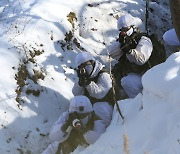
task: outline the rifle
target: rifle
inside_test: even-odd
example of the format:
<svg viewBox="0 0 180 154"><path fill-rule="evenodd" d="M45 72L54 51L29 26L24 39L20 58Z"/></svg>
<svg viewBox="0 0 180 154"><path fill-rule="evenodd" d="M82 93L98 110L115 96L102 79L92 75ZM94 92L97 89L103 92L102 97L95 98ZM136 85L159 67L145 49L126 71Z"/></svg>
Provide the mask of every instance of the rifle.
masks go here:
<svg viewBox="0 0 180 154"><path fill-rule="evenodd" d="M113 96L113 100L116 105L117 109L119 113L119 114L123 120L124 122L124 117L121 112L119 105L116 99L115 86L115 81L113 80L115 80L111 72L111 59L110 54L106 45L106 42L105 44L106 47L107 51L106 49L109 59L109 67L110 65L109 72L110 76L112 80L112 88ZM103 31L102 33L103 37L104 37ZM104 41L105 43L105 38Z"/></svg>
<svg viewBox="0 0 180 154"><path fill-rule="evenodd" d="M116 99L116 95L115 86L117 86L114 78L111 72L110 74L112 81L112 86L113 96L113 100L116 105L117 109L119 113L119 114L123 120L124 122L124 116L123 116L118 103Z"/></svg>
<svg viewBox="0 0 180 154"><path fill-rule="evenodd" d="M59 143L58 148L56 152L56 154L68 154L74 151L79 145L83 145L87 146L88 145L85 140L83 136L83 134L81 130L79 129L72 129L70 134L68 138L68 139L61 143Z"/></svg>
<svg viewBox="0 0 180 154"><path fill-rule="evenodd" d="M145 15L146 19L145 26L146 32L148 35L149 29L148 30L148 25L149 11L149 1L151 0L146 0L146 17Z"/></svg>
<svg viewBox="0 0 180 154"><path fill-rule="evenodd" d="M107 51L109 56L110 70L109 69L111 80L112 78L112 88L113 96L113 100L116 105L117 109L119 113L119 114L123 120L124 122L124 116L123 116L118 103L116 99L116 95L115 86L117 86L114 78L112 73L111 72L111 68L110 55L108 51Z"/></svg>

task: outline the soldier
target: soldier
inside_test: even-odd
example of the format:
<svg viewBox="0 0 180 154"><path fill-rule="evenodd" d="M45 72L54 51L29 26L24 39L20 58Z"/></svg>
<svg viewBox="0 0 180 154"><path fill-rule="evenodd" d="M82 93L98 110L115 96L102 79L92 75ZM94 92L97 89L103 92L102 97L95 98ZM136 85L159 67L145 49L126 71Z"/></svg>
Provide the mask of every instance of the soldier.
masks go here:
<svg viewBox="0 0 180 154"><path fill-rule="evenodd" d="M74 85L73 89L73 93L75 96L80 95L84 95L88 97L93 105L94 112L103 120L107 127L110 123L112 118L113 107L114 103L113 101L112 86L112 80L109 74L105 69L105 66L97 60L88 52L82 52L77 55L75 60L76 62L78 79L80 79Z"/></svg>
<svg viewBox="0 0 180 154"><path fill-rule="evenodd" d="M139 93L141 92L143 88L142 85L141 78L147 69L149 69L148 62L152 53L153 47L152 43L149 37L144 33L140 32L140 30L134 25L137 25L141 19L137 18L134 17L129 14L125 14L119 18L117 22L117 26L120 32L119 35L119 44L120 48L114 52L115 51L110 51L110 56L115 59L119 61L118 62L114 67L112 71L113 74L116 79L116 83L119 84L120 82L121 92L121 97L127 98L125 97L133 98Z"/></svg>
<svg viewBox="0 0 180 154"><path fill-rule="evenodd" d="M93 144L101 135L101 134L105 132L107 125L94 113L92 105L89 99L85 96L79 95L81 96L76 96L71 100L70 105L68 111L62 113L58 120L56 121L51 130L49 136L52 142L48 147L46 150L44 150L42 154L53 154L57 153L68 154L76 149L78 145L88 146L89 144Z"/></svg>

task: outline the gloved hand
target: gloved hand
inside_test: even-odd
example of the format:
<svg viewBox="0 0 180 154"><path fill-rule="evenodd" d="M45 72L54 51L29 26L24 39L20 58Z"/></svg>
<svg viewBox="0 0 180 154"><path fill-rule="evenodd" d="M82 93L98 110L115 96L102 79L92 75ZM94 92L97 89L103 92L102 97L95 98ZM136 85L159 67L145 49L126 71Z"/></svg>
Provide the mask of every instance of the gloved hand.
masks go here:
<svg viewBox="0 0 180 154"><path fill-rule="evenodd" d="M137 43L135 39L132 39L129 43L129 45L131 49L135 49L138 43L138 41Z"/></svg>
<svg viewBox="0 0 180 154"><path fill-rule="evenodd" d="M128 45L125 45L121 48L124 53L128 53L129 52L131 48L130 45L126 44Z"/></svg>
<svg viewBox="0 0 180 154"><path fill-rule="evenodd" d="M126 36L123 36L119 34L119 38L118 39L119 43L124 44L125 42Z"/></svg>
<svg viewBox="0 0 180 154"><path fill-rule="evenodd" d="M89 85L91 82L92 81L88 78L84 76L81 76L79 79L79 83L78 81L79 86L83 86L82 87Z"/></svg>
<svg viewBox="0 0 180 154"><path fill-rule="evenodd" d="M76 120L75 118L72 122L72 126L76 129L81 129L81 125L82 127L81 122L80 120L76 118Z"/></svg>
<svg viewBox="0 0 180 154"><path fill-rule="evenodd" d="M130 53L131 48L132 49L135 49L137 45L137 42L134 40L130 40L132 41L128 41L130 42L126 44L122 47L123 52L126 53Z"/></svg>
<svg viewBox="0 0 180 154"><path fill-rule="evenodd" d="M69 116L67 120L61 128L62 131L65 132L69 126L73 126L74 128L73 123L73 122L75 119L79 119L77 117L77 113L73 112L74 113L69 113Z"/></svg>

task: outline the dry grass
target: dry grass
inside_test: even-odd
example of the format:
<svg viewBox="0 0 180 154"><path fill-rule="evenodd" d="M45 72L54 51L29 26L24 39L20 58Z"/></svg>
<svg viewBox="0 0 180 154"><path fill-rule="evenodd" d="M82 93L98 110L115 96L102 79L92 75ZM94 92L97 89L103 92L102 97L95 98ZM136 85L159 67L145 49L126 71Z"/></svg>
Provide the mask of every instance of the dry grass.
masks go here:
<svg viewBox="0 0 180 154"><path fill-rule="evenodd" d="M123 136L124 145L122 146L124 146L124 150L125 154L130 154L129 149L128 141L128 137L125 133Z"/></svg>

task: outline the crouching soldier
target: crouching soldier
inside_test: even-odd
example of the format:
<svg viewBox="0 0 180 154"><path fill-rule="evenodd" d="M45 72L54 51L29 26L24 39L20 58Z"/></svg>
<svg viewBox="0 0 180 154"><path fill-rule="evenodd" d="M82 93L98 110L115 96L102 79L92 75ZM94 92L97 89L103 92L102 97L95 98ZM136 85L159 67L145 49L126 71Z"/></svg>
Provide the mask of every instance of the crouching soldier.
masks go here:
<svg viewBox="0 0 180 154"><path fill-rule="evenodd" d="M68 154L72 152L80 145L84 146L88 146L89 144L93 144L100 136L101 134L105 132L107 126L105 125L103 121L98 118L93 111L92 105L90 101L86 96L80 95L81 96L76 96L71 100L70 105L68 111L64 112L60 117L55 123L53 126L49 136L52 142L48 147L42 154Z"/></svg>
<svg viewBox="0 0 180 154"><path fill-rule="evenodd" d="M150 59L152 53L153 47L152 43L149 37L144 33L140 32L140 30L135 26L140 20L140 18L136 18L130 15L131 14L127 14L120 17L117 22L117 26L120 32L119 34L119 38L120 48L118 51L118 53L114 53L110 51L110 56L118 61L114 67L112 71L117 83L120 83L121 88L122 86L121 96L127 98L125 97L133 98L141 92L143 88L141 80L142 75L150 68L149 64L151 60ZM120 54L121 56L118 55Z"/></svg>
<svg viewBox="0 0 180 154"><path fill-rule="evenodd" d="M82 52L77 55L75 61L76 61L78 80L79 78L78 82L75 83L72 91L75 96L80 95L84 95L88 97L93 105L94 112L102 119L107 126L110 124L112 117L113 107L114 103L113 101L112 84L112 80L109 74L105 69L105 66L97 60L88 52Z"/></svg>

